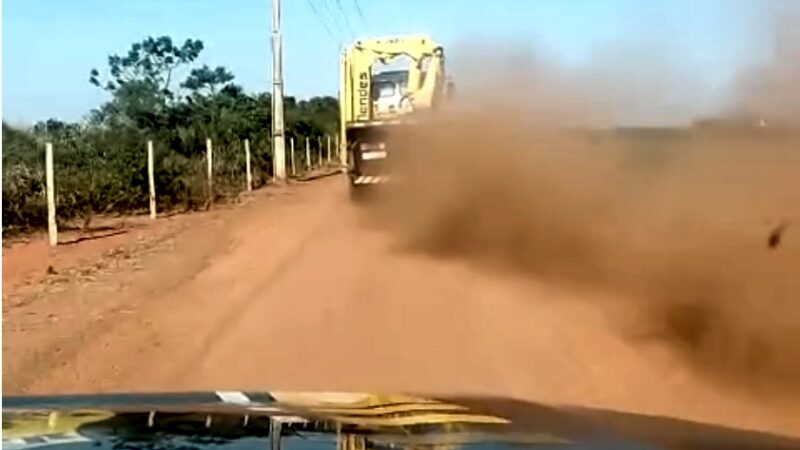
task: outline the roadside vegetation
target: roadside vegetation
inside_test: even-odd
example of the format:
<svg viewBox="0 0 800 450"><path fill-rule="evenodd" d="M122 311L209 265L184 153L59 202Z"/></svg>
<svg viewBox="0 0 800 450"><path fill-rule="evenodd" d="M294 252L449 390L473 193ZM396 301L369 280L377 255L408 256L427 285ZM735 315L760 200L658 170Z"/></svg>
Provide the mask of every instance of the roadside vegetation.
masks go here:
<svg viewBox="0 0 800 450"><path fill-rule="evenodd" d="M88 82L109 93L109 100L90 112L83 121L69 123L55 119L44 120L26 129L16 128L3 123L2 182L2 210L3 234L24 232L46 227L44 156L45 142L53 142L58 222L81 222L88 227L94 215L115 213L126 214L144 210L148 203L146 143L152 139L155 150L155 177L159 210L200 208L207 202L205 166L206 138L213 141L215 196L223 198L234 196L246 188L243 142L248 139L251 147L254 186L263 186L271 175L271 95L265 92L249 93L236 83L235 75L223 66L211 67L196 63L204 44L192 38L178 44L168 36L147 38L131 45L126 54L111 54L103 70L87 68ZM294 137L300 147L308 137L314 143L327 134L335 134L338 121L338 101L328 96L299 100L290 96L285 98L286 138ZM303 152L298 152L302 164Z"/></svg>

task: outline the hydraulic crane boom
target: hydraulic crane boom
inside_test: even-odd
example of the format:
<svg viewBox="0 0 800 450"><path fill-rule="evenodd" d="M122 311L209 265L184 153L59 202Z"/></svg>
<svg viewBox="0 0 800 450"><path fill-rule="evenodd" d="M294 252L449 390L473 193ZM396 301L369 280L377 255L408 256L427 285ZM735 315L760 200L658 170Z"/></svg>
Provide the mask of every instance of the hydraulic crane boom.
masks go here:
<svg viewBox="0 0 800 450"><path fill-rule="evenodd" d="M342 106L346 122L373 120L372 110L372 88L373 68L376 63L387 65L404 56L411 60L407 73L407 96L413 108L431 108L437 99L437 88L441 83L441 79L444 75L443 58L443 49L428 37L421 35L420 36L386 38L359 41L345 52L342 63L342 75L343 87Z"/></svg>

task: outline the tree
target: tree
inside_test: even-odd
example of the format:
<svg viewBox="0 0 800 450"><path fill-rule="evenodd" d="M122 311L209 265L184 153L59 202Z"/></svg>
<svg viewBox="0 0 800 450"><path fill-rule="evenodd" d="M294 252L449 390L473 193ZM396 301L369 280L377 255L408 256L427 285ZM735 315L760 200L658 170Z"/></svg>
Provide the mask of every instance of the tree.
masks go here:
<svg viewBox="0 0 800 450"><path fill-rule="evenodd" d="M195 95L206 95L215 96L221 87L232 87L229 83L234 79L234 75L222 66L218 66L213 70L204 64L201 68L197 68L192 70L187 78L181 85L181 87L188 89Z"/></svg>
<svg viewBox="0 0 800 450"><path fill-rule="evenodd" d="M170 85L174 72L178 67L192 63L199 55L203 48L203 41L188 39L179 47L173 45L172 39L168 36L162 36L158 38L149 37L140 42L133 44L125 57L113 54L108 57L108 65L110 78L103 87L106 91L115 92L127 84L134 82L148 84L164 95L171 97ZM90 82L101 88L98 69L92 69L90 73Z"/></svg>
<svg viewBox="0 0 800 450"><path fill-rule="evenodd" d="M164 36L157 38L149 37L140 42L133 44L125 57L113 54L108 57L108 78L104 85L100 80L100 72L96 69L91 69L89 82L112 94L112 101L92 113L93 122L114 126L131 126L151 132L163 126L166 120L167 106L174 97L171 87L172 78L177 68L191 64L199 55L203 48L203 43L199 40L187 39L181 47L173 45L171 37Z"/></svg>
<svg viewBox="0 0 800 450"><path fill-rule="evenodd" d="M266 182L271 170L271 96L269 92L249 93L234 82L234 74L223 66L194 65L203 48L202 41L189 39L179 46L174 45L171 38L164 36L156 38L150 37L131 45L126 55L109 55L106 71L91 70L89 82L111 95L111 99L93 110L85 122L71 123L50 119L38 123L30 130L16 129L3 124L3 230L46 226L47 216L43 193L43 141L52 141L59 155L55 160L57 174L58 220L67 221L83 217L86 225L94 213L134 211L148 206L148 181L144 148L147 139L155 143L155 177L161 206L191 208L204 203L206 182L204 159L206 138L213 138L215 155L215 184L220 192L235 193L243 187L243 139L249 139L256 182ZM338 102L334 97L313 97L303 101L287 95L285 103L287 137L314 139L337 132ZM177 74L185 74L186 78L178 79Z"/></svg>

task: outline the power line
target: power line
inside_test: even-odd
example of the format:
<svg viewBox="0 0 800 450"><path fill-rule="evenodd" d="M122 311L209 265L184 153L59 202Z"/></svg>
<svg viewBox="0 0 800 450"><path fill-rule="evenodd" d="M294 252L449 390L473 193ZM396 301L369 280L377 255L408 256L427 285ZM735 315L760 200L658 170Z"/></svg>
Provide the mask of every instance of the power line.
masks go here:
<svg viewBox="0 0 800 450"><path fill-rule="evenodd" d="M321 6L319 10L325 18L328 23L332 24L332 29L336 32L337 36L342 36L342 29L340 23L337 21L332 9L326 0L321 0Z"/></svg>
<svg viewBox="0 0 800 450"><path fill-rule="evenodd" d="M353 35L351 29L347 26L348 24L343 22L340 14L341 12L336 10L331 4L328 0L321 0L326 17L330 20L330 23L334 24L335 28L344 39L349 39Z"/></svg>
<svg viewBox="0 0 800 450"><path fill-rule="evenodd" d="M323 19L323 15L320 14L319 11L314 4L312 0L307 0L308 5L309 5L313 12L317 17L317 18L324 27L329 36L335 41L339 41L332 31L327 22Z"/></svg>
<svg viewBox="0 0 800 450"><path fill-rule="evenodd" d="M336 0L336 4L339 10L339 11L344 19L346 26L352 36L355 36L356 34L350 22L348 15L344 10L341 3L341 0Z"/></svg>
<svg viewBox="0 0 800 450"><path fill-rule="evenodd" d="M359 0L353 0L355 7L364 27L367 28L367 21L364 15L360 5Z"/></svg>

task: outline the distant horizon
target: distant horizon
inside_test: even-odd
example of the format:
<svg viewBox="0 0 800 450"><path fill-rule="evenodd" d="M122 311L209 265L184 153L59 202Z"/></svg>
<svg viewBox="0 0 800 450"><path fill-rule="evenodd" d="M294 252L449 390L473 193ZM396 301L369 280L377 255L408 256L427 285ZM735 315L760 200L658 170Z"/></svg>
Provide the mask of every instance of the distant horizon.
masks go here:
<svg viewBox="0 0 800 450"><path fill-rule="evenodd" d="M91 113L93 109L90 109L81 117L70 119L66 119L59 117L43 117L38 119L34 119L28 122L15 122L3 115L2 122L15 128L24 129L31 128L37 124L37 123L52 119L67 123L85 123L88 121L88 117ZM313 98L330 97L337 98L339 94L328 94L312 95L300 97L288 93L284 93L284 99L293 98L297 101L309 100ZM261 91L249 92L245 90L246 95L255 95L265 93L270 93L272 92L267 90ZM102 103L97 105L93 110L102 105ZM234 79L233 84L236 84Z"/></svg>

